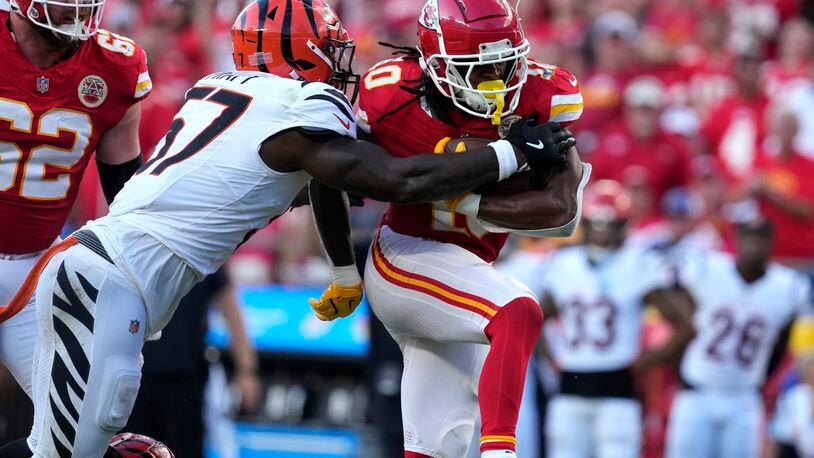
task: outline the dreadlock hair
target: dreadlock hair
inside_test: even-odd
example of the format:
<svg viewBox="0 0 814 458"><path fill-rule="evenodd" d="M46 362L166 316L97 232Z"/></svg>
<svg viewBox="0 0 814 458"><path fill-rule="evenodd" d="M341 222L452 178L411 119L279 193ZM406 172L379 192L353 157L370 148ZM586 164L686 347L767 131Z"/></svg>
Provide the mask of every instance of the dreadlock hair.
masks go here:
<svg viewBox="0 0 814 458"><path fill-rule="evenodd" d="M378 119L381 120L397 113L408 106L418 101L423 97L427 97L428 101L436 102L439 96L430 78L423 73L418 79L404 80L404 84L400 84L399 88L413 96L405 102L385 113ZM421 58L421 54L417 47L400 46L384 42L378 42L379 45L393 49L392 55L396 56L400 56L407 60L412 60L417 61ZM434 111L443 122L451 122L442 110L435 109ZM430 103L436 107L438 103Z"/></svg>

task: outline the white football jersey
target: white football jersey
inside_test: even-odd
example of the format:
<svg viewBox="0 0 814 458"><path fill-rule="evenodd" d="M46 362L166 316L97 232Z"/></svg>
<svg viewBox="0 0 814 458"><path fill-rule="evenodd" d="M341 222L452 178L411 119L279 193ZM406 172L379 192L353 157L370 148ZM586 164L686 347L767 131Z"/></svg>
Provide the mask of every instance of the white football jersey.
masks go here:
<svg viewBox="0 0 814 458"><path fill-rule="evenodd" d="M350 104L341 92L324 83L307 83L258 72L231 72L212 74L200 80L186 95L186 102L172 123L167 134L149 160L126 184L110 207L109 217L135 226L159 240L201 274L209 274L215 271L247 237L287 210L295 196L311 177L304 171L281 173L270 169L260 157L259 151L264 141L279 132L293 128L329 130L345 136L356 138L355 121Z"/></svg>
<svg viewBox="0 0 814 458"><path fill-rule="evenodd" d="M694 257L680 272L681 282L690 292L697 304L693 322L698 333L685 351L680 368L683 379L694 387L734 389L757 388L763 383L769 359L778 335L796 315L807 312L810 304L810 283L805 276L791 269L772 263L764 276L751 284L744 281L737 269L733 257L722 253L710 252L703 257Z"/></svg>
<svg viewBox="0 0 814 458"><path fill-rule="evenodd" d="M563 249L552 255L538 275L540 283L534 290L539 294L549 294L554 301L558 310L561 329L551 346L553 356L561 369L569 371L585 372L619 370L630 366L639 353L641 321L643 309L643 297L652 290L670 285L674 279L673 273L659 252L642 246L629 244L624 246L600 264L592 265L589 261L587 251L583 245Z"/></svg>

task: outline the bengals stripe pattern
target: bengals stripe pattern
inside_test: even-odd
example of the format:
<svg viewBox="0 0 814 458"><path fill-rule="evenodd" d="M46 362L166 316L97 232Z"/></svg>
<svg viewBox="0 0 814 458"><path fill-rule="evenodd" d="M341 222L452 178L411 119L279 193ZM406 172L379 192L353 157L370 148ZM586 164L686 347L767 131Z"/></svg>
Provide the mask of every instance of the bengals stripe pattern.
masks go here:
<svg viewBox="0 0 814 458"><path fill-rule="evenodd" d="M54 446L60 457L71 457L83 402L87 388L92 350L95 305L99 290L79 272L69 274L63 261L58 270L57 281L53 295L52 318L54 333L54 358L51 371L51 382L48 393L48 422ZM81 300L76 291L83 291L87 301Z"/></svg>

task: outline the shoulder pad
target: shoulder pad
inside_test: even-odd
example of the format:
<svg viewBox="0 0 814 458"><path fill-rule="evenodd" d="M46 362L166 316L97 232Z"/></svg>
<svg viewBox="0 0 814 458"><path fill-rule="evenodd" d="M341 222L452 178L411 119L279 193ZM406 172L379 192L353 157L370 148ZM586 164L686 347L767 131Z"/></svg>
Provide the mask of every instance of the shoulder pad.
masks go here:
<svg viewBox="0 0 814 458"><path fill-rule="evenodd" d="M415 86L423 73L417 61L401 58L384 60L375 65L363 75L361 83L359 101L359 126L366 131L370 131L370 126L375 125L379 118L384 114L413 97L413 95L403 90L400 86L407 84Z"/></svg>
<svg viewBox="0 0 814 458"><path fill-rule="evenodd" d="M303 82L301 91L293 107L301 121L300 127L306 127L331 130L345 136L356 137L356 122L352 107L344 93L326 83L312 82Z"/></svg>
<svg viewBox="0 0 814 458"><path fill-rule="evenodd" d="M581 116L583 109L583 101L578 80L575 76L563 68L547 64L534 60L528 60L528 80L523 90L524 95L542 99L535 102L539 106L549 105L548 120L566 125L576 121Z"/></svg>
<svg viewBox="0 0 814 458"><path fill-rule="evenodd" d="M90 40L99 48L104 59L103 65L115 68L115 72L121 75L122 79L127 82L133 99L138 101L146 97L152 89L152 84L147 67L147 59L145 51L131 39L105 30L101 29Z"/></svg>

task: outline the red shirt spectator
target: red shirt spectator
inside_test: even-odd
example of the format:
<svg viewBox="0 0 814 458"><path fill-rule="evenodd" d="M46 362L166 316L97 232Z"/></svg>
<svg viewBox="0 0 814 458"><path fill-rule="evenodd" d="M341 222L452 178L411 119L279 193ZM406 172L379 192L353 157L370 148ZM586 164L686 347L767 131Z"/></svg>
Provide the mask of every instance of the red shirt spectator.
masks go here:
<svg viewBox="0 0 814 458"><path fill-rule="evenodd" d="M768 101L759 86L759 68L761 61L757 55L742 55L736 61L735 72L738 88L737 93L720 101L707 115L701 129L701 133L708 145L711 152L719 158L727 174L731 177L738 179L749 175L753 168L759 152L758 147L764 132L764 114Z"/></svg>
<svg viewBox="0 0 814 458"><path fill-rule="evenodd" d="M604 125L608 119L613 119L619 115L622 98L622 91L629 79L641 71L637 67L635 41L639 34L638 27L634 18L623 11L609 11L598 17L592 26L592 47L595 63L593 70L584 76L580 76L581 92L584 98L585 108L579 123L574 127L579 130L595 130ZM583 144L583 148L591 149L591 145Z"/></svg>
<svg viewBox="0 0 814 458"><path fill-rule="evenodd" d="M728 32L728 20L724 10L714 8L704 12L695 28L695 38L676 45L673 60L674 68L681 76L680 80L669 88L673 101L693 108L698 115L704 115L723 98L735 92L736 85L732 75L732 58L726 46L726 39Z"/></svg>
<svg viewBox="0 0 814 458"><path fill-rule="evenodd" d="M623 122L613 123L600 134L597 148L589 159L594 166L592 179L612 179L628 184L643 184L650 193L649 205L652 214L657 204L668 189L687 184L689 176L690 153L681 138L664 133L659 124L660 111L663 104L664 89L660 82L652 77L641 77L632 81L624 91L625 105Z"/></svg>
<svg viewBox="0 0 814 458"><path fill-rule="evenodd" d="M814 162L798 153L792 145L798 128L797 118L793 113L786 111L775 113L772 119L772 135L766 145L775 152L767 151L755 162L755 172L750 180L737 191L737 197L752 197L759 202L762 214L775 226L775 236L774 257L814 260L814 179Z"/></svg>
<svg viewBox="0 0 814 458"><path fill-rule="evenodd" d="M725 98L715 107L711 110L701 129L701 134L708 143L711 152L719 158L724 167L726 174L732 178L738 178L746 176L751 172L758 155L758 147L760 140L763 136L763 118L767 103L764 97L749 99L737 95Z"/></svg>
<svg viewBox="0 0 814 458"><path fill-rule="evenodd" d="M761 212L775 225L776 239L773 256L784 258L814 258L814 219L811 215L814 203L814 162L792 151L790 155L771 158L762 158L757 165L757 169L762 175L765 189L762 191ZM808 205L808 217L790 212L779 200L783 198L792 199Z"/></svg>

